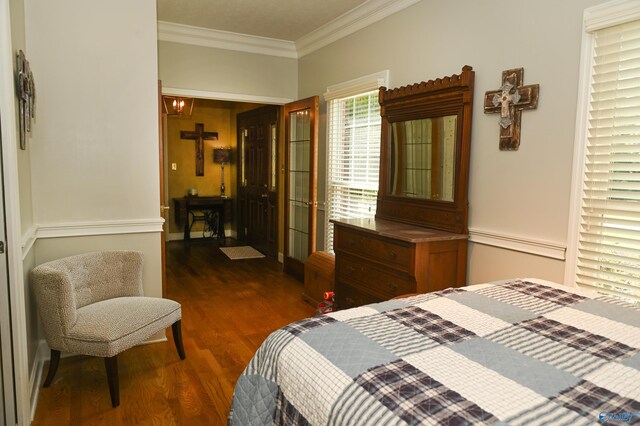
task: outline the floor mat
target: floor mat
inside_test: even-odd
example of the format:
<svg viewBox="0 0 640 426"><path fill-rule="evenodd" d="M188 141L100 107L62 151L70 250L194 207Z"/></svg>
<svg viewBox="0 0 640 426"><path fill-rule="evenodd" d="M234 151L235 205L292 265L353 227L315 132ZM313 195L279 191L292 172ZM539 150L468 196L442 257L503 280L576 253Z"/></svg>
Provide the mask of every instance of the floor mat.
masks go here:
<svg viewBox="0 0 640 426"><path fill-rule="evenodd" d="M234 260L242 259L263 258L266 256L261 253L250 246L241 246L237 247L221 247L220 249L229 259Z"/></svg>

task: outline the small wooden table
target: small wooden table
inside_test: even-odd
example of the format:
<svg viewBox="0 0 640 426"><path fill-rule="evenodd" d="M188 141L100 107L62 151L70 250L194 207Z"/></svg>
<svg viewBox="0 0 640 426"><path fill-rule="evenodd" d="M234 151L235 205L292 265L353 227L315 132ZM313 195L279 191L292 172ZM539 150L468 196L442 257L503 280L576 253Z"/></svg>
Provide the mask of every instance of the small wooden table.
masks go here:
<svg viewBox="0 0 640 426"><path fill-rule="evenodd" d="M232 202L231 198L218 196L190 196L181 198L174 198L175 223L180 226L184 223L184 240L188 242L190 239L190 225L189 211L218 211L218 237L223 243L225 238L224 227L225 221L231 218L231 206Z"/></svg>

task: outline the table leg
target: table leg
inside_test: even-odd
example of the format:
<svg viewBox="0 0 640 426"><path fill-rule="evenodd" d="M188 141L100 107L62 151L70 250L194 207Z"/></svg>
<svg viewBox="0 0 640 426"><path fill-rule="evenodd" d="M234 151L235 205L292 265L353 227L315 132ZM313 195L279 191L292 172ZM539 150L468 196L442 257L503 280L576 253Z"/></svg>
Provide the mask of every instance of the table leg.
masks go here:
<svg viewBox="0 0 640 426"><path fill-rule="evenodd" d="M218 238L221 246L225 244L225 233L224 229L225 221L225 217L224 213L225 209L224 203L221 209L219 209L218 220Z"/></svg>
<svg viewBox="0 0 640 426"><path fill-rule="evenodd" d="M187 214L187 218L184 230L184 241L188 243L190 242L189 222L189 217Z"/></svg>

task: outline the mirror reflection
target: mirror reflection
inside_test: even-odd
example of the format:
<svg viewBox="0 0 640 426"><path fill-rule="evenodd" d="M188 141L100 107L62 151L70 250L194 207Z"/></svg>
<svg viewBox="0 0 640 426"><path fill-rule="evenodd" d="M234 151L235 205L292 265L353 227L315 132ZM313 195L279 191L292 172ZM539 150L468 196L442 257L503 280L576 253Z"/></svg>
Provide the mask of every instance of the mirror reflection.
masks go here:
<svg viewBox="0 0 640 426"><path fill-rule="evenodd" d="M391 123L391 137L390 186L389 190L392 195L423 199L454 201L457 114L448 116L396 122Z"/></svg>

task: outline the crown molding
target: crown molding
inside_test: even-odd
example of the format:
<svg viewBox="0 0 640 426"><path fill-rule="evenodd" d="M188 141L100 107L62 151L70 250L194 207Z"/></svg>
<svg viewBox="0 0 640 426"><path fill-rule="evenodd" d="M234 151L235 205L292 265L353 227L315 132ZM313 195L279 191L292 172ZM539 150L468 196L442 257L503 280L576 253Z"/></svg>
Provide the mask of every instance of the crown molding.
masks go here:
<svg viewBox="0 0 640 426"><path fill-rule="evenodd" d="M295 42L270 38L249 35L192 26L162 21L158 21L158 40L208 47L239 51L290 58L297 58Z"/></svg>
<svg viewBox="0 0 640 426"><path fill-rule="evenodd" d="M417 3L422 0L370 0L342 15L319 28L300 38L295 43L298 57L302 57L330 44L355 32L379 21Z"/></svg>
<svg viewBox="0 0 640 426"><path fill-rule="evenodd" d="M317 29L301 37L296 42L192 26L164 21L158 21L158 40L193 45L231 50L296 59L311 53L334 42L417 3L422 0L370 0L349 11Z"/></svg>

